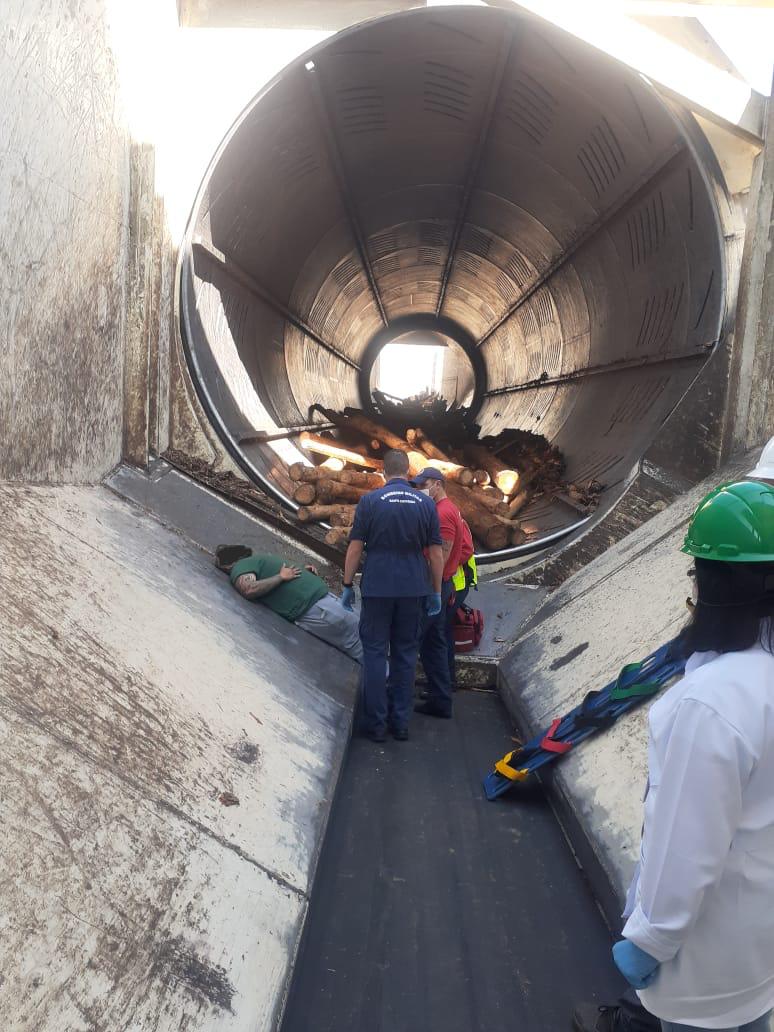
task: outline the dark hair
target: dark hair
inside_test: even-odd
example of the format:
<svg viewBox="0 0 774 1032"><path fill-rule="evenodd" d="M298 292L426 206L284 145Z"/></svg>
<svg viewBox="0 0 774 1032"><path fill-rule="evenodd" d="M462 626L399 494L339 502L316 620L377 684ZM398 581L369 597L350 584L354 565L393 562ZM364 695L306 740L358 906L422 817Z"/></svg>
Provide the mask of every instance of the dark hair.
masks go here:
<svg viewBox="0 0 774 1032"><path fill-rule="evenodd" d="M774 564L762 563L734 563L696 558L695 569L699 602L693 609L691 619L680 635L681 648L686 657L695 652L715 651L725 653L745 650L760 642L767 651L774 652Z"/></svg>
<svg viewBox="0 0 774 1032"><path fill-rule="evenodd" d="M386 452L384 456L384 472L385 478L398 477L407 475L409 471L409 462L407 454L402 451L393 449Z"/></svg>
<svg viewBox="0 0 774 1032"><path fill-rule="evenodd" d="M252 549L244 545L218 545L215 551L215 564L220 570L225 570L233 566L238 561L253 555Z"/></svg>

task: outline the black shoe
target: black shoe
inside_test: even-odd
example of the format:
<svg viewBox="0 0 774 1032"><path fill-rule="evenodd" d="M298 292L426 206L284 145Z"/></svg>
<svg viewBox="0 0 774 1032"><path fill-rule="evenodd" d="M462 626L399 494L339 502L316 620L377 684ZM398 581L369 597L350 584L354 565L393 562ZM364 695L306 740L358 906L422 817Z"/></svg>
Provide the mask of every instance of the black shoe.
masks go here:
<svg viewBox="0 0 774 1032"><path fill-rule="evenodd" d="M624 1026L621 1016L621 1008L616 1005L599 1005L591 1003L580 1003L573 1012L572 1024L575 1032L623 1032Z"/></svg>
<svg viewBox="0 0 774 1032"><path fill-rule="evenodd" d="M438 706L435 702L430 700L414 706L414 711L418 713L443 719L450 719L452 715L451 710L447 710Z"/></svg>
<svg viewBox="0 0 774 1032"><path fill-rule="evenodd" d="M409 738L409 733L407 728L402 727L400 728L392 728L391 731L392 737L397 741L407 741Z"/></svg>
<svg viewBox="0 0 774 1032"><path fill-rule="evenodd" d="M387 735L385 730L375 730L373 731L367 731L365 735L372 742L380 744L385 743L387 739Z"/></svg>

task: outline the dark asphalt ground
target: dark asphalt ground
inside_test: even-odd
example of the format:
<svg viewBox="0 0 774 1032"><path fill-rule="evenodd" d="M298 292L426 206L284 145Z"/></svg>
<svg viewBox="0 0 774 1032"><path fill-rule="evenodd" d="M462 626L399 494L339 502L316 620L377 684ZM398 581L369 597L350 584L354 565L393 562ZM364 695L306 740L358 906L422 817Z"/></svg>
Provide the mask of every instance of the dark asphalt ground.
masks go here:
<svg viewBox="0 0 774 1032"><path fill-rule="evenodd" d="M613 1000L623 988L610 960L611 937L539 785L518 787L497 803L484 800L481 779L510 746L512 729L495 694L459 692L453 722L415 716L409 742L377 745L358 737L352 743L327 834L304 941L283 1024L283 1032L562 1032L570 1029L572 1005L580 999Z"/></svg>

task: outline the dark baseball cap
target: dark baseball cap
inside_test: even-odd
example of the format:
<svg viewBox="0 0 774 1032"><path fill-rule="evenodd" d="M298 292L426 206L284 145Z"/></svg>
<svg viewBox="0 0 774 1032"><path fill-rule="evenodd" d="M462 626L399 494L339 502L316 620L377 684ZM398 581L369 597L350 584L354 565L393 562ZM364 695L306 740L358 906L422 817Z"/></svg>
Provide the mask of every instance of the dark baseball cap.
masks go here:
<svg viewBox="0 0 774 1032"><path fill-rule="evenodd" d="M439 470L433 467L427 467L415 476L411 483L416 486L429 480L435 480L445 484L445 478Z"/></svg>

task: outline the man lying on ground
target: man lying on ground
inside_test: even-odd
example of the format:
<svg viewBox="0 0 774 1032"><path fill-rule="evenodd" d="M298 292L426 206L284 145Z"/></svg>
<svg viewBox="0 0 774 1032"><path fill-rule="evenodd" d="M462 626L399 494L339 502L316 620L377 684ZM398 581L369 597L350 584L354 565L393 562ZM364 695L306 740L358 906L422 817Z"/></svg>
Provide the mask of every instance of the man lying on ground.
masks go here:
<svg viewBox="0 0 774 1032"><path fill-rule="evenodd" d="M232 586L246 599L264 604L275 613L362 663L362 648L359 637L359 619L357 614L343 607L338 597L332 593L313 565L307 564L303 570L285 563L281 557L274 555L254 555L251 548L241 545L220 545L216 550L216 566L229 575Z"/></svg>

